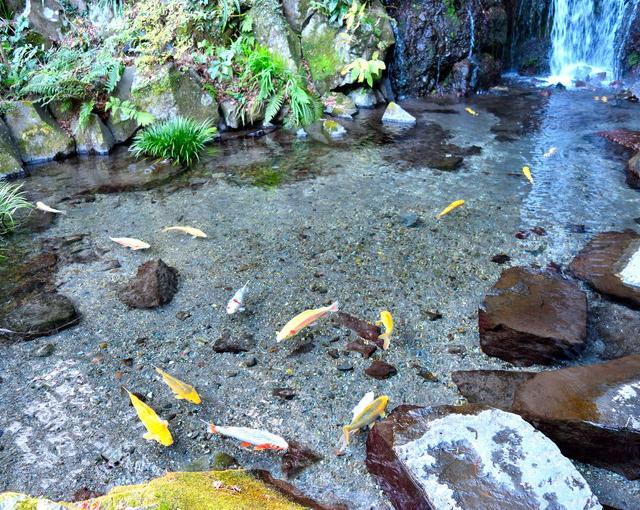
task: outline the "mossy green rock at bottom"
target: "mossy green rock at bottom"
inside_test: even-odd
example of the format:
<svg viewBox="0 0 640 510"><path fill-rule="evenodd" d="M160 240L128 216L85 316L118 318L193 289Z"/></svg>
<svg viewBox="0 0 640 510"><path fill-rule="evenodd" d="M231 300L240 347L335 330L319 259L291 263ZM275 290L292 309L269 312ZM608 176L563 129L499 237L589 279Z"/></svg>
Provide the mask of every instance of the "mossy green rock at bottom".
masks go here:
<svg viewBox="0 0 640 510"><path fill-rule="evenodd" d="M116 487L105 496L76 503L57 503L41 498L35 498L16 493L0 493L0 510L79 510L83 509L100 510L120 510L130 508L140 510L253 510L261 509L278 510L301 510L307 507L295 503L276 490L242 470L229 470L225 471L191 472L175 472L139 485Z"/></svg>
<svg viewBox="0 0 640 510"><path fill-rule="evenodd" d="M387 107L383 115L382 120L383 123L416 124L416 118L401 107L395 102L390 102Z"/></svg>
<svg viewBox="0 0 640 510"><path fill-rule="evenodd" d="M5 123L0 118L0 179L6 176L20 172L22 170L20 158L11 138L9 131Z"/></svg>
<svg viewBox="0 0 640 510"><path fill-rule="evenodd" d="M339 92L332 92L322 97L322 101L325 112L335 117L344 118L350 118L358 112L358 110L352 99L344 94Z"/></svg>
<svg viewBox="0 0 640 510"><path fill-rule="evenodd" d="M23 162L28 163L36 163L55 159L55 158L69 155L75 153L75 144L73 138L62 130L50 114L44 109L29 101L17 101L5 116L5 121Z"/></svg>
<svg viewBox="0 0 640 510"><path fill-rule="evenodd" d="M310 18L301 35L303 57L307 61L314 84L320 93L325 93L340 86L353 83L350 73L342 74L343 68L358 58L372 59L375 52L378 52L378 60L384 60L388 50L395 42L390 20L384 8L378 0L373 0L368 5L359 21L358 27L351 34L345 27L339 28L331 24L324 14L316 13Z"/></svg>

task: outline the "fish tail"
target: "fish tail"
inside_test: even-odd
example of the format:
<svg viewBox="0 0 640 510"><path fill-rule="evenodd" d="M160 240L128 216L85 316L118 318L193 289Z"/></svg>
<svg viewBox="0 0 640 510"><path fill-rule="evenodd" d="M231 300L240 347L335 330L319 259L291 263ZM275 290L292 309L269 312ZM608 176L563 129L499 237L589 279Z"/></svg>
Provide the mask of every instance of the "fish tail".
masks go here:
<svg viewBox="0 0 640 510"><path fill-rule="evenodd" d="M219 432L217 428L213 423L205 421L206 420L200 419L208 428L208 431L213 434L218 434Z"/></svg>
<svg viewBox="0 0 640 510"><path fill-rule="evenodd" d="M343 429L343 433L346 446L347 444L348 446L350 442L350 438L351 428L348 426L344 426Z"/></svg>
<svg viewBox="0 0 640 510"><path fill-rule="evenodd" d="M337 301L330 305L329 310L331 312L337 312L339 309L339 302Z"/></svg>

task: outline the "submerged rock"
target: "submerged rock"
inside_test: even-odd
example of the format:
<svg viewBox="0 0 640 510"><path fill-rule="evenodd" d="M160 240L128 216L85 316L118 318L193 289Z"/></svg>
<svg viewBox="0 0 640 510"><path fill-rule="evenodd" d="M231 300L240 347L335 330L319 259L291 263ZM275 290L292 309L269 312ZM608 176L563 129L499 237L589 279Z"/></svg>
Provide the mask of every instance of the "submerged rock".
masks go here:
<svg viewBox="0 0 640 510"><path fill-rule="evenodd" d="M191 472L172 472L143 484L115 487L105 496L73 503L57 503L41 498L35 498L22 494L7 492L0 494L0 509L5 510L20 510L30 508L46 510L79 510L87 508L135 508L140 510L155 508L179 508L196 510L234 510L264 508L266 501L271 510L300 510L306 507L321 510L329 509L306 497L285 482L271 478L260 472L251 472L240 470L223 471Z"/></svg>
<svg viewBox="0 0 640 510"><path fill-rule="evenodd" d="M63 131L48 112L31 101L16 101L6 114L5 119L12 137L16 144L22 161L26 163L35 163L47 161L73 154L75 150L75 144L73 138Z"/></svg>
<svg viewBox="0 0 640 510"><path fill-rule="evenodd" d="M349 93L349 97L357 107L362 108L374 108L378 102L375 92L371 88L359 87Z"/></svg>
<svg viewBox="0 0 640 510"><path fill-rule="evenodd" d="M606 232L596 235L575 258L571 263L569 267L573 274L587 282L598 291L640 309L640 235L631 230L627 230L623 232Z"/></svg>
<svg viewBox="0 0 640 510"><path fill-rule="evenodd" d="M627 178L626 180L628 185L633 188L640 188L640 153L636 153L628 162L626 168L627 174Z"/></svg>
<svg viewBox="0 0 640 510"><path fill-rule="evenodd" d="M479 313L479 331L481 348L486 354L500 358L518 365L549 364L562 359L574 358L585 346L586 332L587 306L586 296L575 284L563 279L559 275L546 272L537 272L521 267L513 267L504 271L497 282L485 298Z"/></svg>
<svg viewBox="0 0 640 510"><path fill-rule="evenodd" d="M289 441L289 448L282 458L281 468L287 478L292 478L297 476L305 469L323 459L322 455L319 454L302 444L295 441Z"/></svg>
<svg viewBox="0 0 640 510"><path fill-rule="evenodd" d="M252 350L256 346L256 342L253 336L249 334L246 334L240 337L232 337L228 331L223 331L220 337L214 342L213 349L215 352L222 353L232 353L237 354L242 352L246 352Z"/></svg>
<svg viewBox="0 0 640 510"><path fill-rule="evenodd" d="M640 355L634 355L600 364L567 368L539 373L517 389L514 399L513 410L521 415L558 444L565 455L578 460L618 472L630 479L640 478Z"/></svg>
<svg viewBox="0 0 640 510"><path fill-rule="evenodd" d="M477 510L550 508L550 504L559 509L601 510L601 506L584 479L569 460L563 457L556 445L517 415L481 406L455 406L421 407L402 405L394 410L388 418L374 426L368 436L366 465L370 473L374 475L396 509L423 509L436 510L469 509Z"/></svg>
<svg viewBox="0 0 640 510"><path fill-rule="evenodd" d="M383 123L391 123L412 124L416 124L416 118L410 114L396 103L392 101L388 105L383 115L382 120Z"/></svg>
<svg viewBox="0 0 640 510"><path fill-rule="evenodd" d="M335 121L331 120L325 120L322 125L323 131L327 135L332 138L341 138L347 133L346 129L342 125Z"/></svg>
<svg viewBox="0 0 640 510"><path fill-rule="evenodd" d="M339 92L331 92L323 97L322 100L325 112L335 117L344 118L352 118L358 111L354 102L351 98Z"/></svg>
<svg viewBox="0 0 640 510"><path fill-rule="evenodd" d="M377 350L377 346L362 339L358 337L358 339L347 344L345 348L346 351L351 351L360 353L364 358L369 358Z"/></svg>
<svg viewBox="0 0 640 510"><path fill-rule="evenodd" d="M393 376L397 374L397 369L392 365L383 361L379 360L374 360L370 366L364 372L370 377L377 379L386 379Z"/></svg>
<svg viewBox="0 0 640 510"><path fill-rule="evenodd" d="M601 357L605 359L613 359L635 354L640 354L640 312L623 306L611 303L604 303L592 310L595 321L595 328L604 343L605 347Z"/></svg>
<svg viewBox="0 0 640 510"><path fill-rule="evenodd" d="M132 308L139 308L143 309L154 308L170 302L177 290L178 284L178 271L174 268L166 265L161 259L156 259L145 263L138 267L137 273L135 277L126 288L121 291L119 297L123 303Z"/></svg>
<svg viewBox="0 0 640 510"><path fill-rule="evenodd" d="M464 370L451 373L452 380L462 395L472 404L481 404L507 411L511 410L515 393L518 387L535 376L536 372L524 372L501 370Z"/></svg>
<svg viewBox="0 0 640 510"><path fill-rule="evenodd" d="M76 325L79 321L79 317L73 302L65 296L55 292L38 294L29 297L18 306L8 313L3 322L5 328L15 333L16 338L28 339L53 334L63 329Z"/></svg>

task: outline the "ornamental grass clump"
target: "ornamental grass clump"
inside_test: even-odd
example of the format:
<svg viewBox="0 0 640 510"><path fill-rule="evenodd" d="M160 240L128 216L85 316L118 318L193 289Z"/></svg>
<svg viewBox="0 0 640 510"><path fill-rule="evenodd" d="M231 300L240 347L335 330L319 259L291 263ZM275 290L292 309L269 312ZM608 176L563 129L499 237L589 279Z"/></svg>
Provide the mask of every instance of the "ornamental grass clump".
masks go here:
<svg viewBox="0 0 640 510"><path fill-rule="evenodd" d="M137 158L146 156L169 160L176 164L188 167L199 160L200 154L208 143L216 137L217 129L209 120L198 122L188 118L176 117L152 125L139 132L135 137L130 150Z"/></svg>
<svg viewBox="0 0 640 510"><path fill-rule="evenodd" d="M32 204L25 199L23 190L21 190L22 186L8 183L0 183L0 235L7 233L13 230L16 224L14 216L19 209L31 208Z"/></svg>

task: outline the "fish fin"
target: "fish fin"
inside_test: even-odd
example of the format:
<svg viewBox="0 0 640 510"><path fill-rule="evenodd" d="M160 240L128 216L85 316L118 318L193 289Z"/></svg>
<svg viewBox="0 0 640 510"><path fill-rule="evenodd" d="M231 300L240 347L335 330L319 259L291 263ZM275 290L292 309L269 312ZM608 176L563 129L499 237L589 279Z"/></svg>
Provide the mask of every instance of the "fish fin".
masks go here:
<svg viewBox="0 0 640 510"><path fill-rule="evenodd" d="M243 442L240 443L240 446L243 448L248 448L252 446L251 443L243 441Z"/></svg>
<svg viewBox="0 0 640 510"><path fill-rule="evenodd" d="M329 310L331 312L337 312L339 309L339 302L337 301L330 305Z"/></svg>
<svg viewBox="0 0 640 510"><path fill-rule="evenodd" d="M343 432L345 445L349 445L350 441L351 432L352 432L349 426L345 426L344 428L343 426Z"/></svg>

